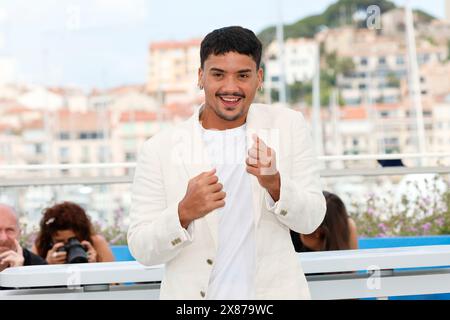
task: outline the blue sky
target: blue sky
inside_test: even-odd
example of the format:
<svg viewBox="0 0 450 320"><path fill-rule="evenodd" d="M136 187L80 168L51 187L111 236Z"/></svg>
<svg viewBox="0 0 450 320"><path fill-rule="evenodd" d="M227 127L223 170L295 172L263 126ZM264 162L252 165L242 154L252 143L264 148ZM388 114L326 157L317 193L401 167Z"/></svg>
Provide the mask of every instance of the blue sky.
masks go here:
<svg viewBox="0 0 450 320"><path fill-rule="evenodd" d="M204 36L208 32L218 27L229 25L243 25L257 32L278 20L278 0L230 0L224 1L202 0L179 1L171 0L41 0L34 2L27 0L0 0L0 55L16 57L18 64L18 80L49 85L72 85L87 89L93 87L108 87L125 84L144 83L147 70L147 53L149 42L161 40L178 40ZM282 11L284 22L290 23L309 15L321 12L335 0L282 0ZM422 9L441 18L444 11L444 0L410 0L413 7ZM403 5L406 0L395 0L396 4Z"/></svg>

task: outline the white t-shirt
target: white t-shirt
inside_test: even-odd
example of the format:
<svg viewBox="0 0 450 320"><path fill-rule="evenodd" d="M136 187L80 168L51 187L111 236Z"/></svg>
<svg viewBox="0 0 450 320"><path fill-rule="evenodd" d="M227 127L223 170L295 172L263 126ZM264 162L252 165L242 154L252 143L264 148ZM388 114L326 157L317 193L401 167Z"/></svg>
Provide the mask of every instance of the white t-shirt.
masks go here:
<svg viewBox="0 0 450 320"><path fill-rule="evenodd" d="M245 159L247 155L246 134L246 125L237 128L225 130L207 130L202 127L203 139L213 166L216 168L216 174L223 185L226 193L225 207L219 209L218 249L210 279L207 298L216 300L221 299L255 299L255 286L254 281L255 273L256 247L252 193L250 176L246 169Z"/></svg>

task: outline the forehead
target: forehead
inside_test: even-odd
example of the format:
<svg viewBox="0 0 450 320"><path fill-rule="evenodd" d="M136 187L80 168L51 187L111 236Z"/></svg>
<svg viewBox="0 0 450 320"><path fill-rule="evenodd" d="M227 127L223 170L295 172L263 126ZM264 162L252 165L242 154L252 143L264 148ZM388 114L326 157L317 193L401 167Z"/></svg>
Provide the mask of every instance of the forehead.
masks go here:
<svg viewBox="0 0 450 320"><path fill-rule="evenodd" d="M0 206L0 227L4 228L9 227L16 227L17 225L17 221L15 215L6 208L1 208Z"/></svg>
<svg viewBox="0 0 450 320"><path fill-rule="evenodd" d="M205 70L209 70L215 68L223 70L227 72L237 72L248 69L252 70L256 70L256 63L251 56L234 52L226 52L228 53L217 55L211 54L205 61L204 66Z"/></svg>
<svg viewBox="0 0 450 320"><path fill-rule="evenodd" d="M60 230L53 234L53 238L56 239L62 240L66 240L72 237L75 237L75 232L74 234L73 230Z"/></svg>

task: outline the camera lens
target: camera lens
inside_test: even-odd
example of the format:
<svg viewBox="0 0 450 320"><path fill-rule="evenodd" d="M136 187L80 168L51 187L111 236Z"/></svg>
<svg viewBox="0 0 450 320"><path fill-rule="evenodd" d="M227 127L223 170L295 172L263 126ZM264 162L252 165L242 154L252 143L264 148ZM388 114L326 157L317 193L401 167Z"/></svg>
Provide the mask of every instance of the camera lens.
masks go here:
<svg viewBox="0 0 450 320"><path fill-rule="evenodd" d="M66 262L70 264L77 263L87 263L88 261L87 255L86 251L79 241L75 238L70 238L67 243L64 247L67 253L67 257Z"/></svg>

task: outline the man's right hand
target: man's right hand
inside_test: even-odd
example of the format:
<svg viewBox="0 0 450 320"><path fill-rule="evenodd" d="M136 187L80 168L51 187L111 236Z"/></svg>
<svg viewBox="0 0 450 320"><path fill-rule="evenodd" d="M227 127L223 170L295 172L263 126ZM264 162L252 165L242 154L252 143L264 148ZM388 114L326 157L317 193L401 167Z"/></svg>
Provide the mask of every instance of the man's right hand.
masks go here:
<svg viewBox="0 0 450 320"><path fill-rule="evenodd" d="M180 202L178 206L178 213L182 227L186 229L192 221L202 217L216 209L225 206L225 198L226 194L223 190L222 192L223 186L215 174L217 169L213 169L210 171L201 173L201 174L193 178L189 181L185 197Z"/></svg>

